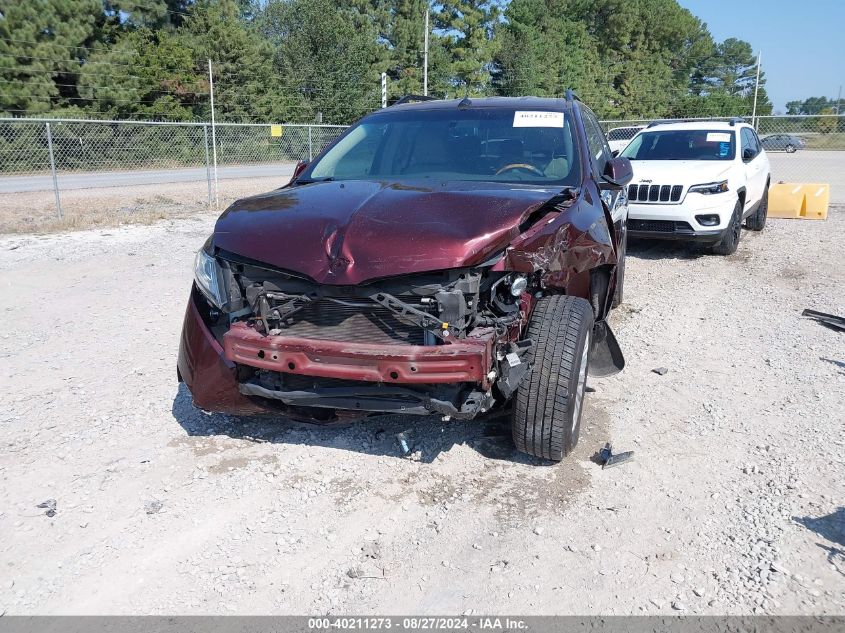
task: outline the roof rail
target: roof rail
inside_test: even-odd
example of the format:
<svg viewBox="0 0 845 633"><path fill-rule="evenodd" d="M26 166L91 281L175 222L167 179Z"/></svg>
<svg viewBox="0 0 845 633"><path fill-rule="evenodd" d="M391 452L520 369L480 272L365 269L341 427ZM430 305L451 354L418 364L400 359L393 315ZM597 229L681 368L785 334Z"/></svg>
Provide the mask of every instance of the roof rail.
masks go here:
<svg viewBox="0 0 845 633"><path fill-rule="evenodd" d="M647 129L657 125L666 124L691 122L696 123L704 123L710 121L724 121L724 119L715 118L711 119L703 118L687 118L683 119L659 119L651 121L647 126ZM731 117L728 121L729 125L733 126L737 123L745 122L744 118L740 117Z"/></svg>
<svg viewBox="0 0 845 633"><path fill-rule="evenodd" d="M657 119L648 123L647 128L650 128L658 125L675 123L692 122L696 122L696 119Z"/></svg>
<svg viewBox="0 0 845 633"><path fill-rule="evenodd" d="M565 92L565 99L568 101L581 101L581 100L578 96L571 88L567 88Z"/></svg>
<svg viewBox="0 0 845 633"><path fill-rule="evenodd" d="M436 97L421 95L408 94L403 96L393 104L393 106L400 105L412 102L417 102L426 101L437 100Z"/></svg>

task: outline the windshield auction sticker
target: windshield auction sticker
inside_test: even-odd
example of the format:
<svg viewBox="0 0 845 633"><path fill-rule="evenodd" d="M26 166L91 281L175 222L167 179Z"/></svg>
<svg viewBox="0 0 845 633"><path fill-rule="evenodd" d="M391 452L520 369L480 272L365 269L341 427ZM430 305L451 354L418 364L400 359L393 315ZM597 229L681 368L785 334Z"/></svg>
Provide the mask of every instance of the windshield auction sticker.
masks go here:
<svg viewBox="0 0 845 633"><path fill-rule="evenodd" d="M706 142L710 143L713 142L730 142L731 138L730 133L710 132L706 136Z"/></svg>
<svg viewBox="0 0 845 633"><path fill-rule="evenodd" d="M523 127L562 128L564 124L564 116L563 112L540 111L515 111L514 115L513 128Z"/></svg>

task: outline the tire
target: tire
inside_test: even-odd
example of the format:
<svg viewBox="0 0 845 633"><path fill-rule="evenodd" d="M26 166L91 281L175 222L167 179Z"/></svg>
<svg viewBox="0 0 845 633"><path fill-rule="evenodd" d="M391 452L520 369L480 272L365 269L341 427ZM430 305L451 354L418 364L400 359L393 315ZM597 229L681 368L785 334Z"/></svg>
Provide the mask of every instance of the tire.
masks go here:
<svg viewBox="0 0 845 633"><path fill-rule="evenodd" d="M621 259L618 261L616 271L616 282L612 304L611 308L618 308L623 302L624 283L625 273L625 265L627 257L627 228L624 229L622 242L620 250L621 252Z"/></svg>
<svg viewBox="0 0 845 633"><path fill-rule="evenodd" d="M787 146L786 144L785 151L788 153L792 153L796 152L796 148L794 145L790 144L788 144Z"/></svg>
<svg viewBox="0 0 845 633"><path fill-rule="evenodd" d="M730 255L736 252L740 238L741 233L742 215L742 204L740 200L737 200L730 222L719 241L712 247L712 253L719 255Z"/></svg>
<svg viewBox="0 0 845 633"><path fill-rule="evenodd" d="M587 300L571 296L558 295L541 298L537 303L529 324L527 337L535 342L530 354L533 367L517 392L512 409L511 420L513 440L518 450L540 458L557 461L568 455L577 444L580 431L580 422L586 385L591 336L594 321L592 307Z"/></svg>
<svg viewBox="0 0 845 633"><path fill-rule="evenodd" d="M749 230L758 231L762 231L766 224L768 203L768 184L764 189L763 195L756 211L746 219L746 226Z"/></svg>

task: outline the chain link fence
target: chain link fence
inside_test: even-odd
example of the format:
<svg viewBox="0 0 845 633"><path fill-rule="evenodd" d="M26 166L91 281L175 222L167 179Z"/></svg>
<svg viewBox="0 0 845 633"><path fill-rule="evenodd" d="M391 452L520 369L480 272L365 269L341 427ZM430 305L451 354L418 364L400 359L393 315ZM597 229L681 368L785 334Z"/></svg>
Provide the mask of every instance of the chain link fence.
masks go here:
<svg viewBox="0 0 845 633"><path fill-rule="evenodd" d="M0 232L19 232L54 226L94 225L119 220L144 221L224 208L234 199L280 187L289 180L297 160L310 160L344 130L346 126L324 125L221 124L80 120L27 119L0 119Z"/></svg>
<svg viewBox="0 0 845 633"><path fill-rule="evenodd" d="M125 220L136 222L222 209L235 199L280 187L288 181L297 160L310 160L344 130L346 126L322 125L219 124L158 122L36 119L0 119L0 233L39 230L53 226L64 228ZM770 157L773 182L825 182L831 184L831 202L845 205L845 115L757 117L753 122ZM602 121L605 131L647 125L651 120Z"/></svg>

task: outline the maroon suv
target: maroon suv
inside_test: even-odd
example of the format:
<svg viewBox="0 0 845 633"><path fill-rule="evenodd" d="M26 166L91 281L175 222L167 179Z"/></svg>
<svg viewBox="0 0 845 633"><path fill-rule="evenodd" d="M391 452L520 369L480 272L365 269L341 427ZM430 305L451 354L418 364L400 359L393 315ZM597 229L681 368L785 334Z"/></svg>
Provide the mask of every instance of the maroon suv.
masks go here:
<svg viewBox="0 0 845 633"><path fill-rule="evenodd" d="M509 406L516 448L539 457L560 461L577 443L587 372L601 376L621 369L625 361L605 320L610 309L622 300L627 206L624 187L632 176L628 159L613 158L594 114L569 91L566 99L497 98L403 102L360 119L308 165L300 164L291 183L281 189L235 202L218 220L213 234L196 256L195 279L184 322L177 372L200 408L236 415L272 414L321 422L361 418L381 413L438 414L447 419L469 419Z"/></svg>

